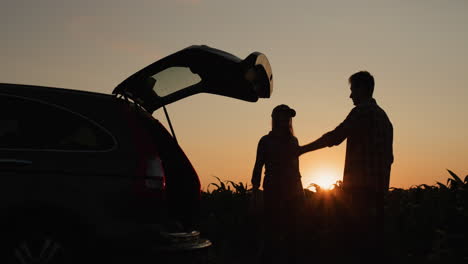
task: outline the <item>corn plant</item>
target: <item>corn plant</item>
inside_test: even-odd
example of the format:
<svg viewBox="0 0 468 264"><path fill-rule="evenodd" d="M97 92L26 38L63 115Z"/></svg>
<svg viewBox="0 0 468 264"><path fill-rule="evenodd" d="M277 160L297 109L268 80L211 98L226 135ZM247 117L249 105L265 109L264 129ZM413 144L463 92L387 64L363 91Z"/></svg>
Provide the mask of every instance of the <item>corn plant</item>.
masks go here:
<svg viewBox="0 0 468 264"><path fill-rule="evenodd" d="M406 189L391 187L385 197L385 238L387 242L388 250L395 262L414 263L466 263L468 259L468 229L465 225L468 221L468 175L463 179L448 169L448 178L445 184L437 182L433 185L421 184ZM262 223L255 222L255 216L251 212L252 191L246 183L228 181L223 181L215 176L216 182L210 184L206 192L202 192L202 232L214 242L216 253L220 255L220 263L249 263L248 260L254 260L259 248L254 242L256 231ZM336 182L332 190L324 190L314 183L304 189L305 197L303 222L300 226L304 234L304 245L309 248L303 251L309 253L314 252L314 258L325 252L339 251L338 241L342 239L340 231L344 209L342 182Z"/></svg>

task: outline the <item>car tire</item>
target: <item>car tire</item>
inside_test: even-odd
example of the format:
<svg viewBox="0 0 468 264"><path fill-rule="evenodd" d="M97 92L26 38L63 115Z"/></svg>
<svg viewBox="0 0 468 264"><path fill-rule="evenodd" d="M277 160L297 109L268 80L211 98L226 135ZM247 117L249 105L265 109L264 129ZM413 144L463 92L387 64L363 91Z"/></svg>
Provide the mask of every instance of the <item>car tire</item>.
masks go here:
<svg viewBox="0 0 468 264"><path fill-rule="evenodd" d="M69 229L63 224L59 224L44 220L30 219L32 221L20 221L10 226L2 237L0 253L1 257L0 263L23 264L40 264L44 263L51 264L70 264L81 263L87 251L80 245L85 245L82 239L78 238L77 234L77 230Z"/></svg>

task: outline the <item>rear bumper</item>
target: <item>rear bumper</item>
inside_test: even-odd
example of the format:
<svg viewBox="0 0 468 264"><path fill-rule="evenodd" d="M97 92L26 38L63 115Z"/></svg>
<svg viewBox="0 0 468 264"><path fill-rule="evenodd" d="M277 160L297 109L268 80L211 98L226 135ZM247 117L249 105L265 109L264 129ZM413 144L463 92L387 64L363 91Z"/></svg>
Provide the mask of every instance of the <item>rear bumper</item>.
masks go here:
<svg viewBox="0 0 468 264"><path fill-rule="evenodd" d="M163 239L164 242L160 245L158 245L155 249L160 251L171 252L176 252L205 249L212 245L211 241L204 239L200 237L200 232L196 231L192 231L190 232L168 233L162 233Z"/></svg>
<svg viewBox="0 0 468 264"><path fill-rule="evenodd" d="M136 228L128 229L123 232L123 228L119 230L118 235L112 236L107 236L104 241L98 242L94 248L98 250L104 249L103 253L107 255L111 254L115 256L128 257L133 260L141 258L145 260L160 259L170 259L176 255L185 256L197 256L206 255L208 250L212 244L209 240L201 237L199 231L183 232L165 232L159 225L147 225L141 224ZM98 245L106 245L104 248Z"/></svg>

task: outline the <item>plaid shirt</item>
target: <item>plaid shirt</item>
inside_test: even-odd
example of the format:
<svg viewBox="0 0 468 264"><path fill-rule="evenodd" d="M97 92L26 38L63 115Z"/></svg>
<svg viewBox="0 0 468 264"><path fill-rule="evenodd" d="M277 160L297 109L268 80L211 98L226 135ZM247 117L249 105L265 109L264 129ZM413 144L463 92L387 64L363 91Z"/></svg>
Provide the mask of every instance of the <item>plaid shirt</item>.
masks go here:
<svg viewBox="0 0 468 264"><path fill-rule="evenodd" d="M347 138L347 143L345 165L343 179L343 185L344 189L363 190L381 192L387 191L389 187L390 171L393 160L393 127L389 119L383 109L378 106L375 100L371 99L356 106L349 114L344 121L333 130L322 136L319 140L322 141L329 147L341 144Z"/></svg>

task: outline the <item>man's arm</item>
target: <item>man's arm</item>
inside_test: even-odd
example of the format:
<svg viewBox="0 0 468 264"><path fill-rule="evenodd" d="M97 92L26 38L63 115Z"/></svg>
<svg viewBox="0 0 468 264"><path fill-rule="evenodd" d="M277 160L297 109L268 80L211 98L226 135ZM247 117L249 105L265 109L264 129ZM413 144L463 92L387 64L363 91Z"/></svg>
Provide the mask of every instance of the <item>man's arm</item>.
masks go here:
<svg viewBox="0 0 468 264"><path fill-rule="evenodd" d="M309 144L299 147L299 155L326 147L329 147L341 144L348 136L351 130L355 125L358 119L358 113L355 107L348 115L344 121L340 124L333 130L323 135L323 136Z"/></svg>
<svg viewBox="0 0 468 264"><path fill-rule="evenodd" d="M327 146L328 146L326 138L326 134L324 135L318 139L308 144L303 146L299 146L299 155L301 155L305 153L323 148Z"/></svg>

